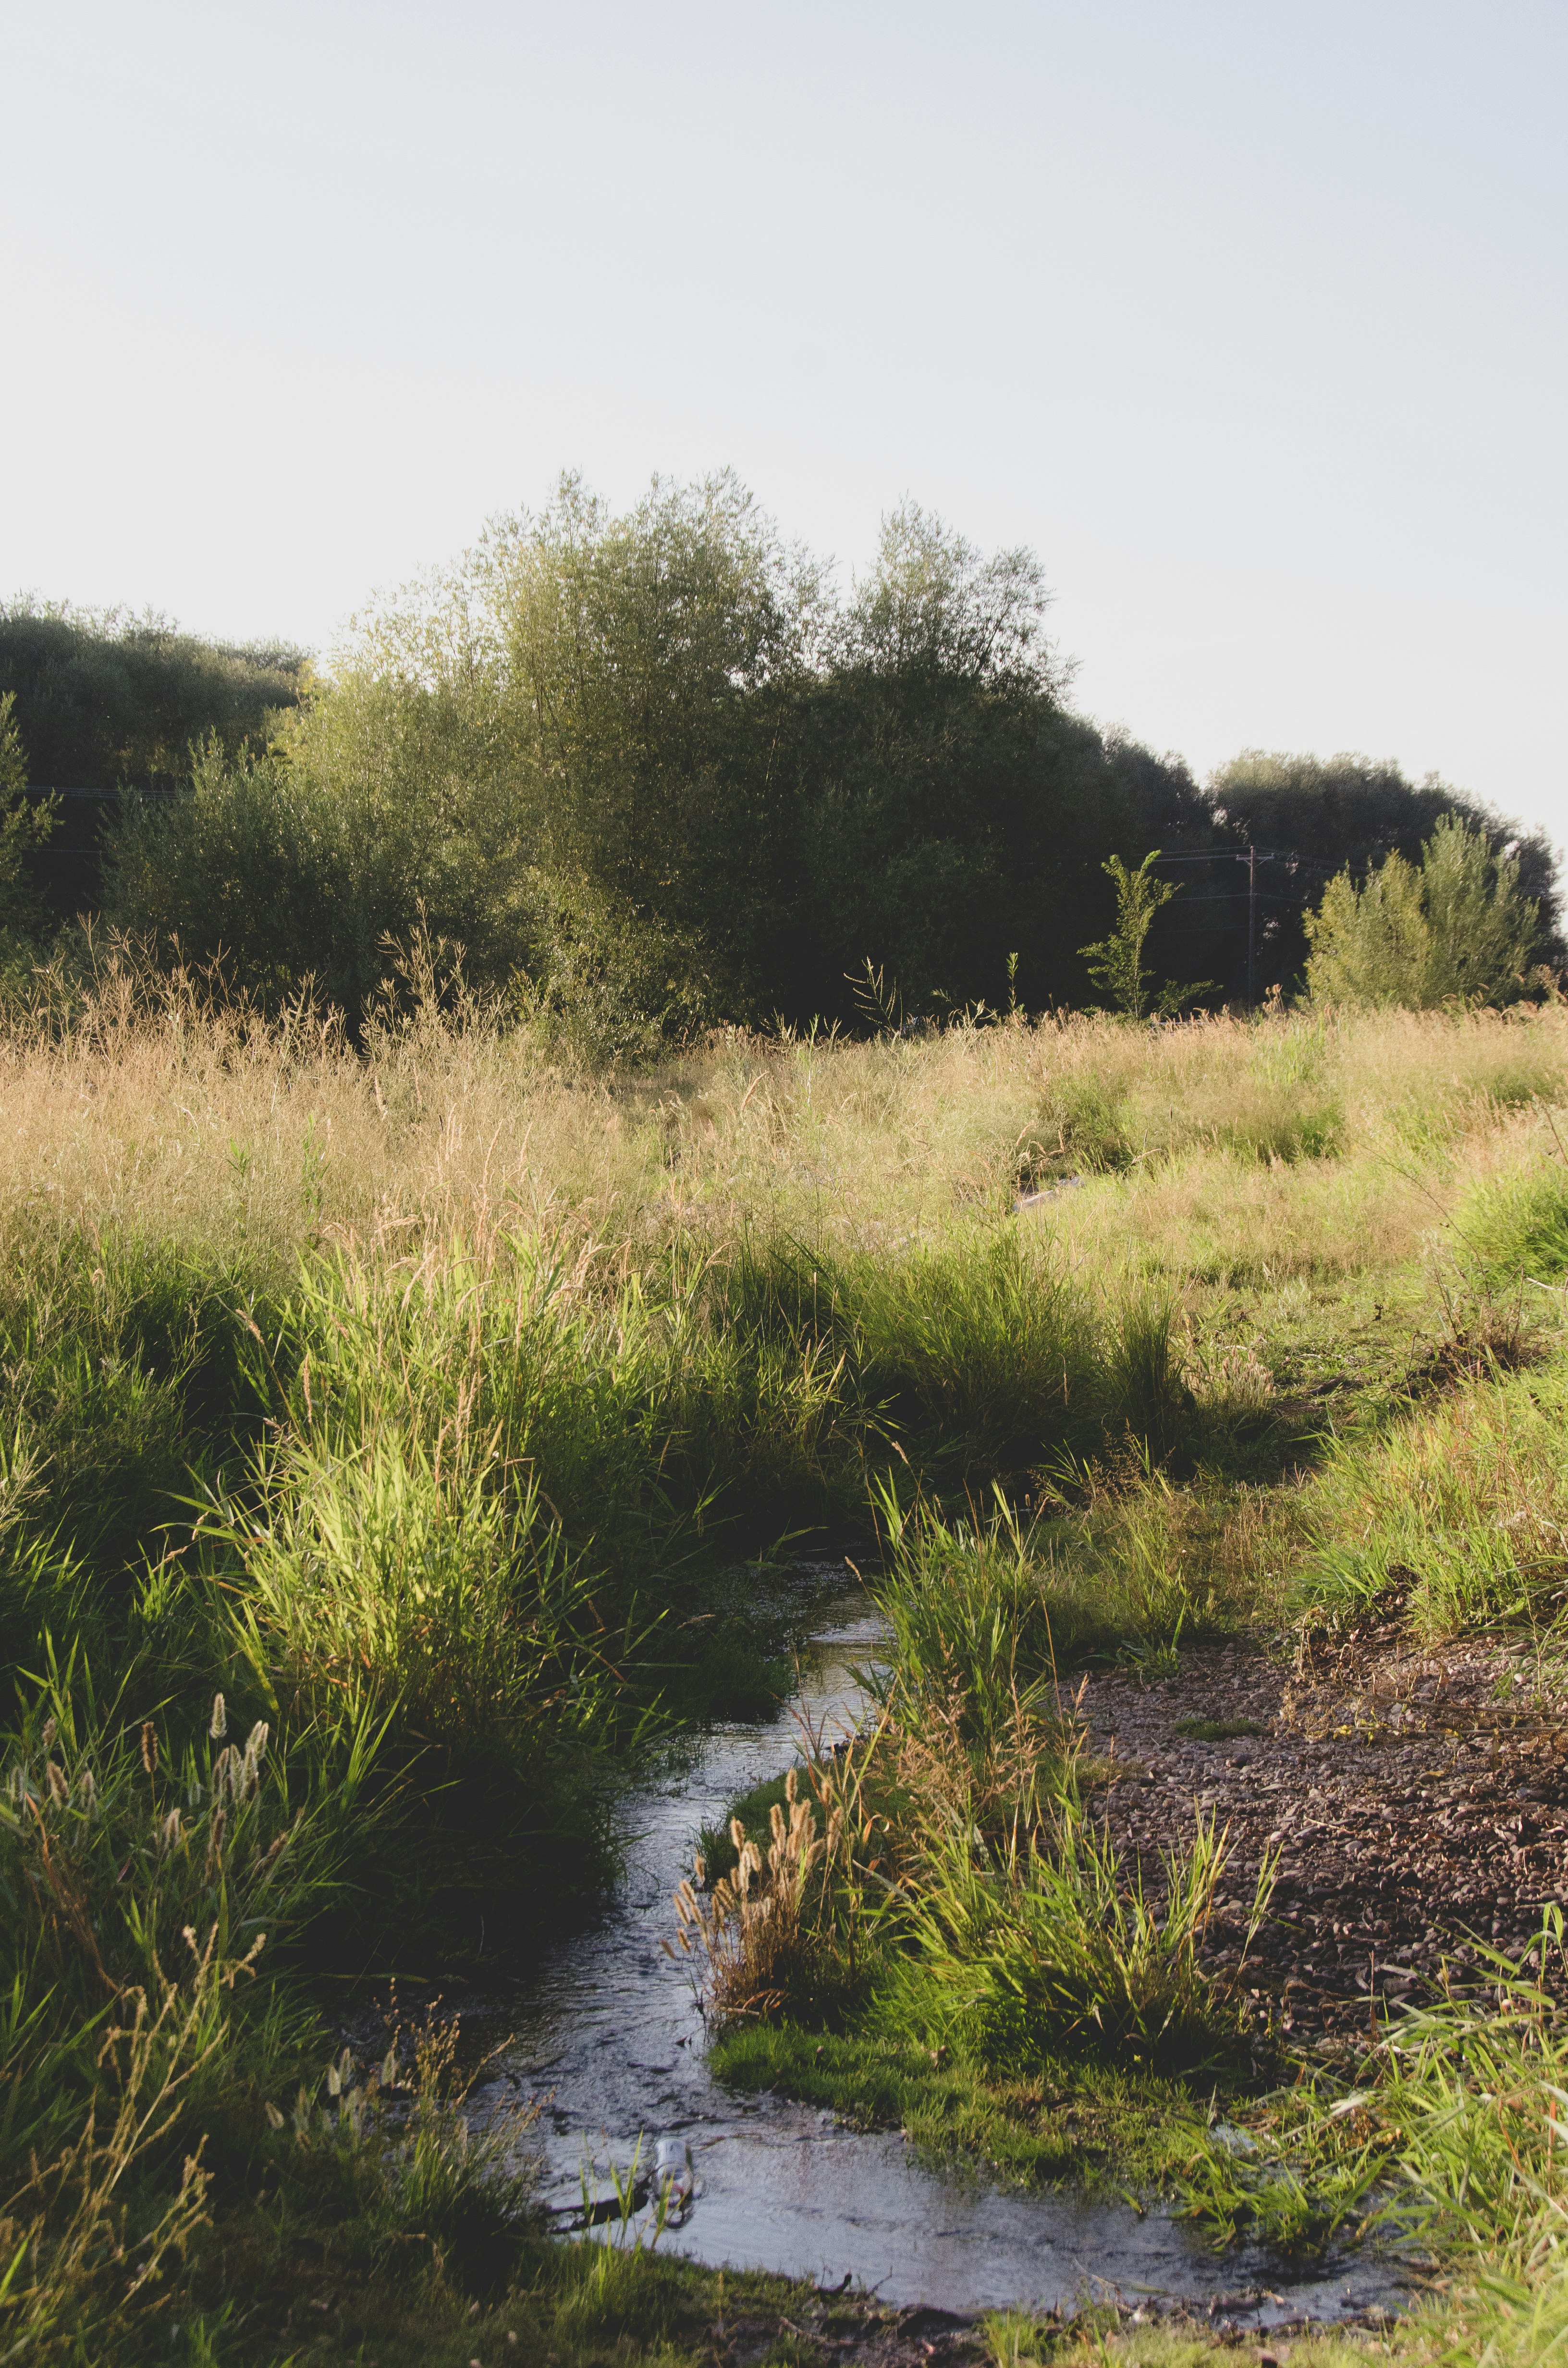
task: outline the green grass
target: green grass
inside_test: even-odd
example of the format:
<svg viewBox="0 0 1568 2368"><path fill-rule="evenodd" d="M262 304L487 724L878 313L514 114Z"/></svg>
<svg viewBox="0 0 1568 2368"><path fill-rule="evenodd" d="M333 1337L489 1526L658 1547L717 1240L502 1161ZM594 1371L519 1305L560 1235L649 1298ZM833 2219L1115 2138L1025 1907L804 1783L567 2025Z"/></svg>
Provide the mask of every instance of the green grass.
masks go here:
<svg viewBox="0 0 1568 2368"><path fill-rule="evenodd" d="M1540 1361L1515 1372L1483 1360L1478 1377L1331 1449L1296 1509L1304 1548L1290 1590L1298 1618L1342 1629L1369 1612L1405 1622L1416 1636L1431 1640L1512 1626L1540 1634L1562 1621L1568 1579L1561 1521L1568 1504L1568 1463L1562 1441L1568 1411L1568 1351L1549 1336Z"/></svg>
<svg viewBox="0 0 1568 2368"><path fill-rule="evenodd" d="M694 1720L768 1706L788 1681L762 1561L744 1619L714 1576L785 1532L878 1517L885 1552L873 1583L894 1639L875 1783L858 1762L824 1770L851 1834L806 1900L822 2021L734 2029L722 2043L727 2078L776 2082L1025 2179L1187 2182L1206 2226L1318 2234L1360 2193L1328 2107L1244 2105L1268 2068L1267 2036L1195 1964L1213 1851L1180 1867L1170 1910L1142 1902L1080 1820L1070 1694L1087 1665L1164 1672L1189 1645L1292 1616L1347 1627L1369 1607L1427 1635L1517 1623L1549 1648L1562 1617L1565 1360L1542 1304L1530 1364L1501 1315L1521 1273L1550 1281L1555 1184L1523 1157L1564 1074L1556 1023L1218 1026L1143 1038L1102 1028L951 1031L928 1047L731 1046L665 1082L540 1079L524 1047L424 1019L355 1057L298 1014L274 1041L183 1006L149 1027L131 1012L62 1014L13 1056L42 1110L7 1211L0 1302L0 2208L3 2341L41 2309L58 2351L276 2363L287 2358L684 2360L707 2346L721 2288L677 2265L546 2245L446 2108L346 2132L324 2085L332 2013L374 1973L440 1974L603 1887L618 1785ZM1216 2093L1280 2141L1254 2173L1204 2137ZM528 1121L498 1193L460 1154L521 1109ZM1547 2292L1519 2219L1486 2239L1519 2294ZM1070 1173L1084 1189L1015 1218L1017 1183ZM1431 1267L1419 1242L1457 1204L1462 1226ZM162 2249L160 2277L132 2296L127 2262ZM757 1831L783 1787L740 1804ZM745 2285L754 2321L784 2305Z"/></svg>
<svg viewBox="0 0 1568 2368"><path fill-rule="evenodd" d="M812 2031L790 2024L734 2029L719 2039L711 2058L719 2077L741 2092L778 2089L833 2112L858 2126L899 2129L931 2161L980 2163L1009 2181L1033 2186L1068 2184L1087 2192L1152 2190L1169 2183L1194 2154L1216 2086L1199 2091L1150 2072L1088 2063L1072 2053L1040 2061L1023 2075L989 2068L938 2040L933 2046L894 2024L891 2014L850 2033Z"/></svg>
<svg viewBox="0 0 1568 2368"><path fill-rule="evenodd" d="M774 1699L785 1677L766 1619L710 1624L698 1614L710 1573L764 1523L822 1517L863 1492L869 1461L927 1459L932 1484L1160 1421L1169 1338L1134 1299L1097 1310L1039 1255L1001 1235L894 1264L821 1259L810 1276L792 1242L750 1243L724 1266L669 1245L637 1278L602 1283L546 1242L524 1236L403 1262L339 1254L309 1261L288 1289L137 1239L59 1240L51 1260L14 1269L0 1307L10 1359L0 1370L0 1621L16 1689L0 1744L0 1887L12 2021L0 2192L33 2201L43 2264L26 2292L82 2326L116 2283L106 2221L80 2259L50 2271L45 2240L65 2206L27 2167L65 2161L108 2074L97 2059L111 2018L141 1996L167 2051L165 2127L114 2176L129 2242L157 2245L169 2211L227 2220L266 2171L265 2091L292 2083L318 2038L323 1983L450 1964L601 1886L610 1868L608 1817L618 1777L682 1719ZM178 2188L178 2147L200 2135L205 2192ZM295 2166L278 2175L306 2221L325 2209Z"/></svg>
<svg viewBox="0 0 1568 2368"><path fill-rule="evenodd" d="M1504 1290L1528 1281L1555 1283L1568 1269L1568 1167L1556 1144L1558 1157L1531 1161L1472 1188L1461 1201L1452 1222L1460 1243L1488 1284Z"/></svg>

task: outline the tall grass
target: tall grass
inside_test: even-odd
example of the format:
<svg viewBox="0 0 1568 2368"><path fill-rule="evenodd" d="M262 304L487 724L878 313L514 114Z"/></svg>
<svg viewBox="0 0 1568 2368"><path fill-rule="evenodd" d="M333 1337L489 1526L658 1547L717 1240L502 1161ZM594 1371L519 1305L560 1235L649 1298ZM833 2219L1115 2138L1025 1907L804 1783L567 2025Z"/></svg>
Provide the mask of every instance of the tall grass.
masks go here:
<svg viewBox="0 0 1568 2368"><path fill-rule="evenodd" d="M1564 1522L1568 1513L1568 1458L1563 1442L1568 1406L1568 1358L1559 1346L1540 1363L1518 1373L1494 1368L1372 1436L1337 1442L1293 1509L1301 1543L1291 1589L1300 1616L1346 1625L1374 1603L1401 1616L1426 1642L1508 1623L1549 1629L1561 1625L1568 1578Z"/></svg>
<svg viewBox="0 0 1568 2368"><path fill-rule="evenodd" d="M1518 1962L1486 1952L1482 1987L1392 2012L1348 2076L1299 2079L1291 2089L1265 2100L1249 2116L1255 2135L1247 2150L1200 2140L1187 2172L1189 2209L1219 2234L1246 2227L1281 2241L1319 2243L1335 2228L1396 2242L1414 2263L1440 2264L1440 2273L1393 2339L1395 2356L1460 2362L1531 2362L1556 2358L1568 2338L1568 2280L1564 2269L1565 2170L1560 2123L1568 2093L1568 2038L1553 1995L1561 1971L1562 1918L1551 1909L1535 1948Z"/></svg>
<svg viewBox="0 0 1568 2368"><path fill-rule="evenodd" d="M1164 1654L1226 1611L1202 1566L1207 1531L1161 1463L1221 1454L1248 1388L1267 1417L1268 1374L1202 1331L1212 1293L1391 1271L1474 1183L1527 1154L1568 1075L1568 1023L1556 1011L1511 1020L1222 1021L1141 1032L1085 1019L862 1044L723 1034L649 1076L571 1070L422 946L403 962L357 1041L306 1000L267 1023L195 978L156 979L122 947L8 1013L0 1042L0 2189L12 2221L6 2310L49 2311L61 2345L131 2309L128 2264L207 2260L199 2214L233 2214L269 2180L320 2210L364 2175L398 2230L418 2226L402 2171L346 2170L333 2148L274 2131L266 2113L321 2056L320 1982L494 1945L605 1877L612 1787L645 1736L717 1700L686 1624L715 1565L793 1526L862 1521L880 1482L892 1549L880 1585L902 1668L871 1752L821 1772L809 1836L790 1804L729 1936L759 1998L811 1959L815 2012L858 2013L869 1980L926 1981L922 2015L960 2001L979 2044L1183 2060L1237 2028L1194 1973L1216 1838L1149 1903L1078 1817L1068 1668L1094 1654ZM1505 1532L1517 1568L1542 1561L1557 1508L1540 1377L1495 1383L1512 1469L1541 1474L1535 1514ZM1409 1476L1344 1465L1323 1482L1326 1541L1370 1508L1391 1540ZM119 2122L108 2073L158 2032L137 2097L154 2100L175 2029L181 2071L153 2123ZM1407 1429L1432 1487L1465 1463L1453 1438ZM1505 1499L1484 1486L1483 1424L1471 1456L1476 1537Z"/></svg>
<svg viewBox="0 0 1568 2368"><path fill-rule="evenodd" d="M915 2033L939 2055L950 2048L1015 2079L1063 2055L1089 2053L1107 2063L1169 2073L1223 2059L1250 2029L1236 1976L1217 1983L1199 1961L1228 1856L1224 1837L1201 1817L1191 1847L1167 1852L1156 1896L1089 1818L1081 1801L1077 1769L1088 1737L1062 1680L1070 1645L1102 1631L1108 1605L1074 1598L1006 1505L986 1523L951 1526L929 1505L907 1514L882 1486L888 1556L871 1592L888 1625L887 1665L869 1679L878 1703L875 1723L839 1757L808 1765L809 1792L791 1770L765 1850L733 1821L732 1861L706 1897L688 1882L676 1898L681 1945L701 1962L704 1998L720 2022L782 2017L829 2030L853 2011L862 2031ZM1249 1941L1267 1909L1273 1867L1258 1874Z"/></svg>
<svg viewBox="0 0 1568 2368"><path fill-rule="evenodd" d="M1029 1694L1093 1661L1142 1661L1184 1638L1196 1644L1238 1618L1241 1605L1214 1568L1210 1539L1189 1540L1196 1503L1138 1462L1131 1481L1096 1490L1086 1508L1071 1508L1058 1492L1046 1493L1036 1514L1023 1515L999 1489L992 1508L958 1519L926 1502L906 1508L890 1485L876 1489L885 1549L871 1591L892 1635L900 1680L920 1698L940 1698L956 1690L987 1730L1005 1722L1015 1693Z"/></svg>
<svg viewBox="0 0 1568 2368"><path fill-rule="evenodd" d="M1425 1188L1451 1198L1455 1145L1506 1137L1517 1112L1562 1099L1568 1064L1564 1014L1215 1019L1136 1032L1094 1016L860 1044L722 1034L650 1075L567 1072L522 1026L504 1026L425 945L405 960L358 1047L308 1002L267 1023L188 976L156 976L126 948L105 947L96 970L11 1014L0 1039L0 1230L15 1243L120 1230L202 1248L286 1283L299 1251L332 1241L412 1246L455 1230L473 1241L498 1224L599 1237L633 1265L673 1229L728 1240L743 1222L879 1253L910 1238L933 1239L975 1211L1006 1211L1021 1187L1073 1173L1088 1180L1025 1216L1080 1254L1114 1268L1131 1255L1173 1276L1351 1271L1411 1254L1433 1214Z"/></svg>
<svg viewBox="0 0 1568 2368"><path fill-rule="evenodd" d="M918 2014L922 2028L962 2041L1015 2074L1063 2053L1086 2050L1114 2061L1178 2071L1219 2061L1249 2027L1245 2005L1233 1981L1221 1985L1206 1975L1199 1959L1228 1857L1222 1835L1200 1817L1192 1844L1166 1853L1158 1899L1077 1807L1063 1802L1048 1834L1033 1834L1027 1848L978 1857L970 1838L952 1827L927 1841L923 1880L911 1897L908 1912L919 1949L917 1965L893 1988L892 2011ZM1249 1941L1263 1919L1271 1888L1271 1869L1260 1871L1248 1930Z"/></svg>

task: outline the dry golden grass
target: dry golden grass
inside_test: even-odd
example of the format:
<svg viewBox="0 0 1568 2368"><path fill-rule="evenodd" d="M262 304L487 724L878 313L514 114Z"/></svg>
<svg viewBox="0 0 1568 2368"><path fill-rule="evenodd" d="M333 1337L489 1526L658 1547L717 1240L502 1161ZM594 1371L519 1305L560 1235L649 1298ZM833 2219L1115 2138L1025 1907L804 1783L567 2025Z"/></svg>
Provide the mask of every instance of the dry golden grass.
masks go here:
<svg viewBox="0 0 1568 2368"><path fill-rule="evenodd" d="M590 1235L632 1254L685 1226L724 1236L751 1222L846 1245L897 1247L1006 1212L1021 1193L1082 1179L1024 1211L1020 1222L1055 1235L1074 1264L1223 1286L1360 1271L1409 1258L1461 1185L1515 1150L1537 1107L1568 1099L1568 1014L1221 1019L1137 1030L1096 1015L866 1043L727 1036L648 1076L566 1073L522 1030L502 1030L472 1008L443 1011L433 978L406 1018L375 1023L358 1050L333 1019L306 1011L274 1026L213 1005L189 979L154 985L113 953L67 1014L12 1018L0 1039L0 1228L15 1243L64 1227L133 1229L287 1271L301 1249L334 1240L415 1249L434 1239L514 1227Z"/></svg>
<svg viewBox="0 0 1568 2368"><path fill-rule="evenodd" d="M846 1821L832 1765L811 1771L824 1821L819 1825L816 1804L800 1793L798 1770L788 1771L786 1806L772 1804L767 1853L735 1818L730 1827L737 1864L705 1895L703 1861L696 1861L696 1882L684 1881L675 1896L677 1946L689 1960L706 2009L721 2022L775 2015L811 1975L812 1960L835 1941L828 1895L836 1871L853 1882L856 1828Z"/></svg>

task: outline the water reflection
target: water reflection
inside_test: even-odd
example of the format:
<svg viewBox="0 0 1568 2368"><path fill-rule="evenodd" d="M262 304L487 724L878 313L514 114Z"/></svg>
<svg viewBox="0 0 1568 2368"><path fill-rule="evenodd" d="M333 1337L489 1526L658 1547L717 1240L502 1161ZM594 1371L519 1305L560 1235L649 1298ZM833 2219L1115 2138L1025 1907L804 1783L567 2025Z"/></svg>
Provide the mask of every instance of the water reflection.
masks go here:
<svg viewBox="0 0 1568 2368"><path fill-rule="evenodd" d="M616 1900L599 1922L550 1947L506 2012L517 2039L507 2067L542 2098L543 2201L565 2219L581 2209L585 2180L612 2229L620 2217L615 2191L635 2188L645 2229L664 2140L666 2170L689 2157L691 2183L658 2241L710 2264L760 2267L832 2285L848 2277L890 2302L966 2311L998 2306L1060 2306L1097 2293L1207 2300L1225 2291L1234 2317L1265 2326L1306 2310L1325 2317L1399 2298L1392 2276L1370 2261L1302 2279L1254 2253L1216 2256L1163 2212L1009 2191L920 2164L894 2134L852 2131L819 2111L781 2098L731 2095L708 2072L702 2024L686 1969L660 1946L674 1932L672 1893L689 1868L698 1828L717 1823L734 1798L788 1764L793 1732L788 1718L717 1727L681 1771L649 1787L630 1803L626 1872ZM816 1574L822 1600L791 1711L828 1741L852 1732L866 1702L855 1671L875 1658L881 1635L862 1593L842 1591L842 1565Z"/></svg>

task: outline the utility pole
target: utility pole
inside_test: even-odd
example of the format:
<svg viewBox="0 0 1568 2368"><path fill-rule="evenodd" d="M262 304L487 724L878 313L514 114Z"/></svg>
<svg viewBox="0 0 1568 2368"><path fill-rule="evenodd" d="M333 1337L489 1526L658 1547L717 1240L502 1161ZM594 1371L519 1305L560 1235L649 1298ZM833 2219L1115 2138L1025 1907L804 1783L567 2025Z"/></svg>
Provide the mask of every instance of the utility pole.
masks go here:
<svg viewBox="0 0 1568 2368"><path fill-rule="evenodd" d="M1247 969L1247 1000L1249 1008L1256 1008L1256 870L1259 862L1275 860L1277 851L1261 850L1250 844L1244 855L1237 852L1235 860L1248 866Z"/></svg>
<svg viewBox="0 0 1568 2368"><path fill-rule="evenodd" d="M1248 937L1247 945L1247 996L1249 1008L1256 1009L1256 848L1249 845L1247 859L1249 877Z"/></svg>

